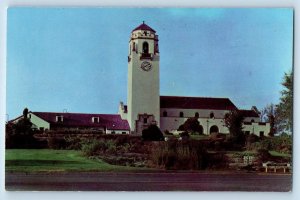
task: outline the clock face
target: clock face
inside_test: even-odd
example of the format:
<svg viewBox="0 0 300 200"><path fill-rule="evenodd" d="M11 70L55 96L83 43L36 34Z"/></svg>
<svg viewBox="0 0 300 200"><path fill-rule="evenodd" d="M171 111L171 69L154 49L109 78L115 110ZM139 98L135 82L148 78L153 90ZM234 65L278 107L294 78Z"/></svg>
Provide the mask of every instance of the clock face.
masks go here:
<svg viewBox="0 0 300 200"><path fill-rule="evenodd" d="M144 61L143 63L142 61L141 68L145 71L150 71L152 67L151 63L146 61Z"/></svg>

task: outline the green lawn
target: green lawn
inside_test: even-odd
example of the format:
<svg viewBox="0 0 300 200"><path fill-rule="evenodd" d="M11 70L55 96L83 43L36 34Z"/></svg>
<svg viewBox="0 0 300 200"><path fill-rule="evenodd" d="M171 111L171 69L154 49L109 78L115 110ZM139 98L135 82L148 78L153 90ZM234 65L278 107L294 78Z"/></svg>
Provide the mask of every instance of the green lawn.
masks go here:
<svg viewBox="0 0 300 200"><path fill-rule="evenodd" d="M5 162L6 171L13 172L55 172L78 171L134 171L138 171L148 169L146 168L140 168L124 166L119 166L111 165L102 161L98 159L93 160L82 156L79 151L71 150L60 150L38 149L7 149L5 157L6 163Z"/></svg>
<svg viewBox="0 0 300 200"><path fill-rule="evenodd" d="M287 154L274 151L269 151L269 153L273 156L284 157L288 158L287 157L291 158L293 156L291 154Z"/></svg>

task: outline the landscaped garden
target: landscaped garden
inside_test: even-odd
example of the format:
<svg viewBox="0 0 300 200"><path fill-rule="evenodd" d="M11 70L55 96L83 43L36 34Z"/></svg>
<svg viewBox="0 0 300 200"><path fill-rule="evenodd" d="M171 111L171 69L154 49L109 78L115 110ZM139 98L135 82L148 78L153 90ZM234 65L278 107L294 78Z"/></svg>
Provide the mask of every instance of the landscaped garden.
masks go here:
<svg viewBox="0 0 300 200"><path fill-rule="evenodd" d="M82 137L78 135L69 135L62 138L58 138L48 137L47 142L48 148L40 149L6 149L6 171L11 172L57 172L80 171L100 171L104 172L113 171L134 171L157 170L182 170L229 171L233 172L242 169L247 166L252 166L250 170L262 171L262 163L269 161L280 163L291 163L292 159L291 154L291 136L282 136L267 138L249 137L244 146L233 145L232 141L221 136L207 137L203 136L204 140L194 139L191 137L181 137L183 138L172 137L167 141L145 141L141 137L121 135L104 135L96 137ZM251 157L251 162L245 162L245 157ZM244 168L249 170L250 168Z"/></svg>

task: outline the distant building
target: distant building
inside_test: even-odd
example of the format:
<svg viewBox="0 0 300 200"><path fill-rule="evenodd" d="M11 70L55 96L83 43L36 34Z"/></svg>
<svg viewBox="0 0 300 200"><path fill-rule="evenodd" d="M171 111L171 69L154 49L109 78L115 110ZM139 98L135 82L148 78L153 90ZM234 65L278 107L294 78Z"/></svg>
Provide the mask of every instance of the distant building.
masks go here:
<svg viewBox="0 0 300 200"><path fill-rule="evenodd" d="M122 120L119 114L94 114L72 113L64 113L42 112L29 112L28 117L33 124L33 129L44 130L60 130L65 129L80 130L84 130L88 129L100 132L107 134L129 134L130 129L127 120ZM21 116L11 121L11 122L15 123L24 116Z"/></svg>
<svg viewBox="0 0 300 200"><path fill-rule="evenodd" d="M143 22L143 23L131 32L128 49L128 93L127 106L122 101L119 106L119 111L117 115L94 114L58 113L36 112L30 112L32 123L39 129L77 128L80 129L97 129L106 133L129 134L141 135L143 129L147 128L150 124L156 124L163 131L175 132L188 118L197 117L201 127L201 133L208 135L214 132L228 134L230 130L225 126L224 119L226 114L239 109L227 98L195 97L165 96L160 96L159 85L160 79L159 75L160 67L159 61L160 61L158 37L155 30L150 27ZM244 130L246 134L255 134L261 136L268 136L270 129L270 124L260 122L260 116L258 111L255 106L250 110L240 110L245 118L244 121Z"/></svg>

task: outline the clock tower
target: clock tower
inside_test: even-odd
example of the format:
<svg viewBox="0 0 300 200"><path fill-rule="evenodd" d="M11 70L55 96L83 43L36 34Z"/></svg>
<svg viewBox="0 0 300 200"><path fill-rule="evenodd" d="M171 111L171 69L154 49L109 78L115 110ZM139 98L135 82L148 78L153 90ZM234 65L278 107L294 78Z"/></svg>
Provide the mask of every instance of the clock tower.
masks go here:
<svg viewBox="0 0 300 200"><path fill-rule="evenodd" d="M128 67L128 90L127 101L128 109L127 118L131 131L136 134L141 134L143 129L147 128L150 124L155 124L159 127L160 117L160 107L159 84L159 59L158 36L154 30L143 22L143 23L134 29L131 33L129 44Z"/></svg>

